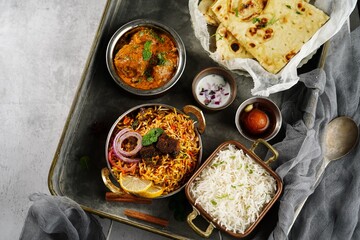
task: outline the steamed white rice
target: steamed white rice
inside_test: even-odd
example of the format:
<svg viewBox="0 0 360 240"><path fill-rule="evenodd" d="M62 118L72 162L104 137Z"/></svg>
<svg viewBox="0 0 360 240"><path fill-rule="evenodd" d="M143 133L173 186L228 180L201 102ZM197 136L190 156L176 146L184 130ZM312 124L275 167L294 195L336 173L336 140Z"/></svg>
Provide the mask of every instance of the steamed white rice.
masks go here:
<svg viewBox="0 0 360 240"><path fill-rule="evenodd" d="M200 204L207 213L211 215L218 224L224 227L227 231L231 231L235 233L244 233L249 226L258 218L264 206L274 197L276 190L276 180L261 166L234 145L230 144L219 151L213 160L199 175L192 184L191 188L191 193L195 200L195 205Z"/></svg>

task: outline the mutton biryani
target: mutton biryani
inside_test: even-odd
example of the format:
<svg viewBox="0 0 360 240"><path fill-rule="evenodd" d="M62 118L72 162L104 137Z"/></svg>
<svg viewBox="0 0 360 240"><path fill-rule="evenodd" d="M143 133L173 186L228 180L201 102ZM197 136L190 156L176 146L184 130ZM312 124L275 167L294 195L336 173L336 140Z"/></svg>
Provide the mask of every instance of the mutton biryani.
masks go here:
<svg viewBox="0 0 360 240"><path fill-rule="evenodd" d="M159 193L150 197L157 197L171 193L182 187L192 175L198 165L200 150L200 145L199 138L195 130L194 121L188 116L169 108L162 106L150 106L142 107L129 113L120 119L111 135L107 150L109 165L113 174L117 179L124 190L145 197L149 197L149 194L156 192ZM133 188L129 187L135 181L138 185ZM143 184L143 188L139 189L139 182Z"/></svg>

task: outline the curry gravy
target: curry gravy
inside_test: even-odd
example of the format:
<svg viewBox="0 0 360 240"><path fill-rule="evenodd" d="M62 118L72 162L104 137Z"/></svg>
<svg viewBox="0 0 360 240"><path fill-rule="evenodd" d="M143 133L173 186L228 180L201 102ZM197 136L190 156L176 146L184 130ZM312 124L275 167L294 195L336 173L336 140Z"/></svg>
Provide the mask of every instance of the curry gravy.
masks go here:
<svg viewBox="0 0 360 240"><path fill-rule="evenodd" d="M171 80L175 73L178 63L178 52L176 47L169 35L164 32L155 30L147 27L139 27L128 36L120 47L115 56L114 63L117 73L125 83L135 88L145 90L159 88Z"/></svg>

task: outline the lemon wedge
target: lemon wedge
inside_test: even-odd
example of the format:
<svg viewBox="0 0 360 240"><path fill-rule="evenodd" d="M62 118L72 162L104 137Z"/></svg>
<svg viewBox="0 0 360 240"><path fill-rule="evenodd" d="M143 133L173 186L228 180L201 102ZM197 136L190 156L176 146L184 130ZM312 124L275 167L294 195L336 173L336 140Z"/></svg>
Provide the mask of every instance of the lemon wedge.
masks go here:
<svg viewBox="0 0 360 240"><path fill-rule="evenodd" d="M153 184L152 181L147 180L137 177L129 175L123 175L121 172L119 181L121 188L127 192L137 194L147 191Z"/></svg>
<svg viewBox="0 0 360 240"><path fill-rule="evenodd" d="M138 196L146 198L154 198L158 197L163 193L164 189L159 186L153 185L145 191L137 194Z"/></svg>

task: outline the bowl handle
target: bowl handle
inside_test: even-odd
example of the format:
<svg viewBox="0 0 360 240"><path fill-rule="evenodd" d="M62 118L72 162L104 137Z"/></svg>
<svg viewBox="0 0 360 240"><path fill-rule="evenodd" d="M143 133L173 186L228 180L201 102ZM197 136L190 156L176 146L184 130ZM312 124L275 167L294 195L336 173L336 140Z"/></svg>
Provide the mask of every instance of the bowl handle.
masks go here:
<svg viewBox="0 0 360 240"><path fill-rule="evenodd" d="M212 223L209 222L209 226L207 228L205 232L200 229L195 225L193 221L199 214L199 213L196 208L193 207L193 211L187 216L187 222L192 229L199 235L203 237L204 237L208 238L211 234L215 227L214 227Z"/></svg>
<svg viewBox="0 0 360 240"><path fill-rule="evenodd" d="M253 144L250 149L251 152L256 155L255 150L259 143L262 143L264 145L272 152L273 156L271 156L267 161L266 159L265 164L269 165L271 163L277 160L277 159L279 155L277 151L266 141L262 139L257 139Z"/></svg>
<svg viewBox="0 0 360 240"><path fill-rule="evenodd" d="M114 193L121 194L125 193L122 189L114 185L112 181L111 181L109 176L110 174L109 169L107 168L103 168L101 171L102 179L105 185L110 191Z"/></svg>
<svg viewBox="0 0 360 240"><path fill-rule="evenodd" d="M206 127L206 123L205 118L202 111L197 107L192 105L187 105L183 107L183 110L188 116L190 112L191 113L194 114L197 119L198 123L198 127L197 128L200 134L204 133Z"/></svg>

